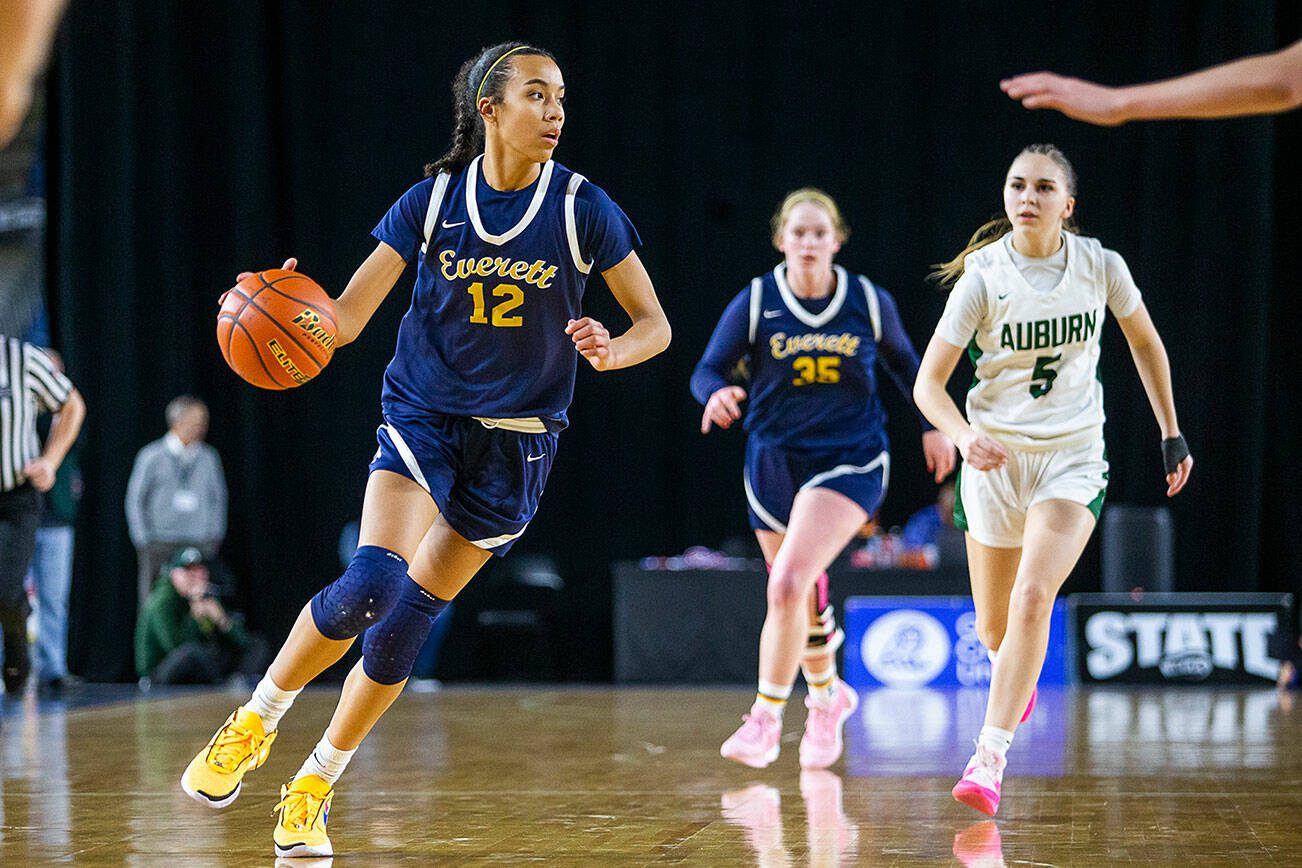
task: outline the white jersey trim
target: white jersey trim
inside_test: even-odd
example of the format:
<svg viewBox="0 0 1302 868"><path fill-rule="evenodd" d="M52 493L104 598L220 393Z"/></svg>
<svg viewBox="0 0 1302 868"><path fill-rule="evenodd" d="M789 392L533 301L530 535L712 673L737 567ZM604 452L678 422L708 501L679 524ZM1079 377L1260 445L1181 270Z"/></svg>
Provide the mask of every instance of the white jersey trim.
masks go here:
<svg viewBox="0 0 1302 868"><path fill-rule="evenodd" d="M395 427L386 423L380 427L388 432L393 443L408 470L412 475L414 480L425 490L432 495L428 484L413 453Z"/></svg>
<svg viewBox="0 0 1302 868"><path fill-rule="evenodd" d="M757 277L751 281L750 290L749 323L749 344L754 345L756 340L763 299L763 286L761 278Z"/></svg>
<svg viewBox="0 0 1302 868"><path fill-rule="evenodd" d="M550 160L543 165L534 195L527 210L518 223L503 234L495 235L488 232L482 223L478 207L476 194L479 165L482 159L482 154L473 160L468 169L466 185L466 200L469 217L475 231L481 240L496 245L502 245L512 240L528 227L540 209L547 192L555 163Z"/></svg>
<svg viewBox="0 0 1302 868"><path fill-rule="evenodd" d="M422 254L426 253L429 244L433 236L434 229L436 224L450 176L446 171L441 171L436 177L432 190L430 203L428 207L424 227L424 241L421 247Z"/></svg>
<svg viewBox="0 0 1302 868"><path fill-rule="evenodd" d="M882 491L884 497L889 483L890 458L888 452L883 451L872 461L865 465L859 466L846 464L838 466L812 477L800 487L801 491L820 486L829 479L849 474L861 474L870 472L880 466L883 470Z"/></svg>
<svg viewBox="0 0 1302 868"><path fill-rule="evenodd" d="M576 267L582 274L589 274L592 264L583 261L579 243L576 218L575 203L577 190L587 178L577 173L573 173L568 184L564 202L565 227L571 254Z"/></svg>
<svg viewBox="0 0 1302 868"><path fill-rule="evenodd" d="M779 292L789 311L800 321L811 328L818 328L826 324L839 313L847 294L847 278L845 270L840 266L832 266L837 278L837 284L831 301L821 313L812 314L801 304L790 288L785 276L787 266L783 263L777 266L773 272Z"/></svg>
<svg viewBox="0 0 1302 868"><path fill-rule="evenodd" d="M788 531L786 525L779 521L764 508L754 493L747 474L744 469L743 474L743 481L746 498L753 512L768 526L771 531L784 534Z"/></svg>
<svg viewBox="0 0 1302 868"><path fill-rule="evenodd" d="M496 537L478 540L470 540L471 544L482 549L490 549L494 548L519 537L527 530L527 525L519 531L515 533L503 535Z"/></svg>
<svg viewBox="0 0 1302 868"><path fill-rule="evenodd" d="M862 274L859 278L865 293L875 342L880 343L882 336L882 331L880 303L875 285Z"/></svg>

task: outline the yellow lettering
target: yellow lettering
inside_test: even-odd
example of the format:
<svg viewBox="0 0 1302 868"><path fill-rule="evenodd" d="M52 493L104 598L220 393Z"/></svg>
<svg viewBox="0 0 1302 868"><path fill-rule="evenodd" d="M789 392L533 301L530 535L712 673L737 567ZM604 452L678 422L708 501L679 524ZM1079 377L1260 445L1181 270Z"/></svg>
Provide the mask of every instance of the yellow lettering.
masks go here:
<svg viewBox="0 0 1302 868"><path fill-rule="evenodd" d="M494 259L491 257L482 257L478 262L476 271L479 276L487 277L492 274L494 267Z"/></svg>
<svg viewBox="0 0 1302 868"><path fill-rule="evenodd" d="M451 249L440 251L439 260L441 264L441 271L445 279L450 281L456 279L457 275L455 265L453 264L456 258L456 251Z"/></svg>
<svg viewBox="0 0 1302 868"><path fill-rule="evenodd" d="M525 280L525 276L529 269L529 264L522 261L517 261L510 267L508 276L515 280Z"/></svg>
<svg viewBox="0 0 1302 868"><path fill-rule="evenodd" d="M536 284L540 288L548 288L557 270L557 266L550 266L545 269Z"/></svg>

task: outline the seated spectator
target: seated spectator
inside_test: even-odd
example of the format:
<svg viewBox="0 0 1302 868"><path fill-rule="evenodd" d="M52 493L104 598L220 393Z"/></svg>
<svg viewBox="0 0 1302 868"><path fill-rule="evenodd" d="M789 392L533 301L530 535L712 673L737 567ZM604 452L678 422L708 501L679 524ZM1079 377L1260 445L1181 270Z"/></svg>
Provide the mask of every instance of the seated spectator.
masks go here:
<svg viewBox="0 0 1302 868"><path fill-rule="evenodd" d="M966 563L966 545L963 533L954 526L954 517L956 490L953 482L947 482L939 488L936 503L918 510L907 521L901 534L901 544L908 562L916 553L934 552L934 557L927 555L927 568L933 568L940 563ZM909 562L907 566L918 566Z"/></svg>
<svg viewBox="0 0 1302 868"><path fill-rule="evenodd" d="M202 552L193 546L177 552L168 564L163 567L139 617L136 632L136 667L138 676L155 684L217 684L236 674L252 679L261 675L267 664L268 654L265 641L245 630L241 613L228 612L218 598L210 581L208 565Z"/></svg>

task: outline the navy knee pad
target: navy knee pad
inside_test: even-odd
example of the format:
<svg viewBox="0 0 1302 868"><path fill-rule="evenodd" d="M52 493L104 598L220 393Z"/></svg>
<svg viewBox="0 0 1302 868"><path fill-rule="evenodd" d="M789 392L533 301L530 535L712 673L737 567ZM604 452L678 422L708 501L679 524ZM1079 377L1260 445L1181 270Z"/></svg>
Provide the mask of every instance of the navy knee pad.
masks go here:
<svg viewBox="0 0 1302 868"><path fill-rule="evenodd" d="M380 684L397 684L408 677L438 615L449 605L449 601L441 599L429 593L410 577L406 577L400 598L387 617L367 631L363 641L363 670L368 677Z"/></svg>
<svg viewBox="0 0 1302 868"><path fill-rule="evenodd" d="M378 546L364 546L357 550L343 575L315 595L310 603L314 624L323 636L333 640L351 639L386 616L398 600L405 583L410 582L405 559L393 552Z"/></svg>

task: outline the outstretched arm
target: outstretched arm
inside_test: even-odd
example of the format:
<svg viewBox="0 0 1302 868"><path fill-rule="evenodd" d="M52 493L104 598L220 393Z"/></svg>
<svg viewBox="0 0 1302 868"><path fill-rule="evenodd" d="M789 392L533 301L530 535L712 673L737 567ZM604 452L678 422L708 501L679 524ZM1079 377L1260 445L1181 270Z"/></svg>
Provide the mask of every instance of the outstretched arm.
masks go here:
<svg viewBox="0 0 1302 868"><path fill-rule="evenodd" d="M1048 72L1026 74L1002 81L1000 88L1029 109L1053 108L1072 118L1094 124L1112 126L1132 120L1183 118L1216 118L1284 112L1302 105L1302 39L1276 52L1247 57L1163 81L1124 87L1109 87Z"/></svg>
<svg viewBox="0 0 1302 868"><path fill-rule="evenodd" d="M645 361L666 349L671 339L671 328L661 307L650 279L636 252L630 252L623 260L602 273L616 300L632 320L632 325L624 334L613 338L603 324L589 316L571 321L566 328L580 354L598 371L629 367Z"/></svg>
<svg viewBox="0 0 1302 868"><path fill-rule="evenodd" d="M1173 397L1169 361L1163 344L1149 315L1145 305L1141 302L1130 315L1117 319L1129 345L1142 382L1161 431L1163 441L1181 437ZM1172 472L1167 472L1168 496L1173 496L1181 490L1188 479L1193 465L1193 457L1186 455Z"/></svg>
<svg viewBox="0 0 1302 868"><path fill-rule="evenodd" d="M383 300L392 289L406 267L406 262L400 254L386 242L380 242L375 249L357 269L340 296L334 300L337 328L335 349L356 339ZM291 256L281 267L287 271L296 271L298 260ZM242 272L237 277L237 282L251 276L252 272Z"/></svg>

